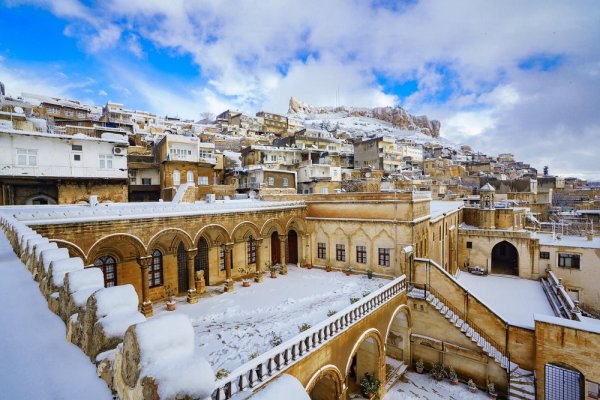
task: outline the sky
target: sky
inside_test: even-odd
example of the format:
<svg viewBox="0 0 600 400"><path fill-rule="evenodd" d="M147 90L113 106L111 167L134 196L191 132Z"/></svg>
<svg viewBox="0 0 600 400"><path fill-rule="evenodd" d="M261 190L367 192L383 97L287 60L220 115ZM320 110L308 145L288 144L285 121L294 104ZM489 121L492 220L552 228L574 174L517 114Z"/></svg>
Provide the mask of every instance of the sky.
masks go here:
<svg viewBox="0 0 600 400"><path fill-rule="evenodd" d="M109 100L123 103L129 108L199 120L205 111L215 114L232 107L250 113L261 110L286 113L290 96L312 105L399 106L414 114L442 121L441 136L460 144L465 144L491 155L507 152L539 169L550 166L550 173L600 179L600 3L596 1L526 1L308 0L298 1L250 0L229 1L221 0L0 0L0 80L6 84L8 94L32 93L72 98L102 106Z"/></svg>

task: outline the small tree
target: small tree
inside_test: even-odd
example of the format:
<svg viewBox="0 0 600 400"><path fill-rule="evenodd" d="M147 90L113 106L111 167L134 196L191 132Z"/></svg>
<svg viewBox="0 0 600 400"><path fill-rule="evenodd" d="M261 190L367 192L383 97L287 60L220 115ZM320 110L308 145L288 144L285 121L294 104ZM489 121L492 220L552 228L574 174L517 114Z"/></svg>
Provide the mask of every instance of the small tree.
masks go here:
<svg viewBox="0 0 600 400"><path fill-rule="evenodd" d="M380 385L380 381L372 374L367 372L363 378L361 379L359 384L361 389L362 394L366 397L378 394Z"/></svg>

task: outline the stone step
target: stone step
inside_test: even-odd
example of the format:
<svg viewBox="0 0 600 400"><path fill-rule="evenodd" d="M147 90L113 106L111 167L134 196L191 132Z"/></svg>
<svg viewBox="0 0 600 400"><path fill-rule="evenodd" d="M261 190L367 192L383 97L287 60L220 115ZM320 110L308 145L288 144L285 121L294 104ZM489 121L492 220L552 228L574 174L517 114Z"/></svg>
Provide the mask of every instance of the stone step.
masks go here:
<svg viewBox="0 0 600 400"><path fill-rule="evenodd" d="M527 385L523 385L510 383L511 393L515 393L528 395L535 395L535 388L533 384Z"/></svg>

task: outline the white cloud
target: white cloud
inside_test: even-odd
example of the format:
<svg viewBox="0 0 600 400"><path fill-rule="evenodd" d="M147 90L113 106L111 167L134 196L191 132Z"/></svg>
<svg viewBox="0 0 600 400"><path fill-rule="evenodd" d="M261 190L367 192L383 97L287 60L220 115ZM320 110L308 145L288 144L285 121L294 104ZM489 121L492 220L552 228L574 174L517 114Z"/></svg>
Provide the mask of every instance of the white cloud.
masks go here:
<svg viewBox="0 0 600 400"><path fill-rule="evenodd" d="M100 96L104 96L102 97L108 96L108 93L104 90L99 90L98 95Z"/></svg>

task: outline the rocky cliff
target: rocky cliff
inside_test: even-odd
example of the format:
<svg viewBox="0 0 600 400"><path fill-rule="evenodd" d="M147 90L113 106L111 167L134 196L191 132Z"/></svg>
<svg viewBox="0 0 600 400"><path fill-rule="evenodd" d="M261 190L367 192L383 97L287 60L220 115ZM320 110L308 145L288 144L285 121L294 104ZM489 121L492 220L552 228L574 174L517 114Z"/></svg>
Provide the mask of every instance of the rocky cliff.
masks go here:
<svg viewBox="0 0 600 400"><path fill-rule="evenodd" d="M312 116L323 114L340 114L347 117L363 117L372 118L390 123L395 127L400 129L417 131L429 136L436 138L440 136L441 123L436 120L430 120L425 116L413 116L401 107L379 107L370 109L366 108L342 107L316 107L301 102L292 97L289 102L288 115L297 117Z"/></svg>

